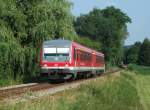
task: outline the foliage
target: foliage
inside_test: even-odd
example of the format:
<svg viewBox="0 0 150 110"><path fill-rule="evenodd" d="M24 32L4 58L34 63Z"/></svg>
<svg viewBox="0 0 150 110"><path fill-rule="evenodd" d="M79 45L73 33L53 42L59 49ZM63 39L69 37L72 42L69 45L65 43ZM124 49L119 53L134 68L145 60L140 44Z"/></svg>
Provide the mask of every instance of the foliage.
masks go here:
<svg viewBox="0 0 150 110"><path fill-rule="evenodd" d="M99 51L100 51L101 45L98 41L93 40L87 37L75 37L73 40L83 45L96 50Z"/></svg>
<svg viewBox="0 0 150 110"><path fill-rule="evenodd" d="M138 60L139 64L147 66L150 66L150 40L149 39L145 39L141 46L139 54L139 59Z"/></svg>
<svg viewBox="0 0 150 110"><path fill-rule="evenodd" d="M84 36L91 38L91 39L99 41L102 46L101 49L104 53L106 57L106 61L110 62L113 64L117 64L121 62L123 54L123 45L124 41L128 34L127 30L127 26L126 24L131 22L131 19L124 13L119 9L112 7L106 7L108 8L102 10L94 8L89 14L83 15L82 15L76 19L75 23L74 23L76 31L79 35L83 37Z"/></svg>
<svg viewBox="0 0 150 110"><path fill-rule="evenodd" d="M138 62L138 58L141 45L141 42L137 42L129 48L126 49L124 53L124 63L126 64L133 63L137 63Z"/></svg>
<svg viewBox="0 0 150 110"><path fill-rule="evenodd" d="M108 7L102 10L98 9L95 9L88 14L77 18L73 27L73 17L70 11L71 3L67 0L6 0L0 0L0 29L1 27L0 34L0 85L11 84L12 80L21 81L25 81L25 80L38 75L39 71L39 51L41 47L43 41L46 40L61 38L73 40L78 42L86 46L94 49L103 51L105 55L108 62L115 64L120 63L122 56L122 48L123 42L127 35L127 28L126 23L131 22L130 18L124 13L120 10L113 7ZM80 35L81 37L77 37L76 32ZM76 33L74 30L75 25Z"/></svg>
<svg viewBox="0 0 150 110"><path fill-rule="evenodd" d="M148 66L150 66L150 43L149 39L146 38L143 42L144 43L137 42L129 48L125 49L124 58L124 63L128 64L131 63L143 65Z"/></svg>
<svg viewBox="0 0 150 110"><path fill-rule="evenodd" d="M72 36L76 36L74 31L72 22L73 18L71 14L70 9L71 3L66 0L41 0L43 1L37 0L0 0L0 29L1 27L0 34L0 79L1 85L5 84L5 81L8 81L7 83L11 83L9 81L8 79L15 79L19 78L20 80L24 80L27 78L37 75L36 72L37 72L39 67L38 66L39 50L43 41L49 39L59 38L64 36L67 38L72 39Z"/></svg>

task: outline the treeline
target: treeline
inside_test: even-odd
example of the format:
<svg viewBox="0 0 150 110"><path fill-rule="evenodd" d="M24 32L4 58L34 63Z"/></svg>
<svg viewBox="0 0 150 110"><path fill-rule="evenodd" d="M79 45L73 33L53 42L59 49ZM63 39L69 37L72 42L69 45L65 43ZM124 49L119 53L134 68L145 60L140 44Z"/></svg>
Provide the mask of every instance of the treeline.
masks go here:
<svg viewBox="0 0 150 110"><path fill-rule="evenodd" d="M17 82L21 82L32 77L39 75L39 51L41 47L43 41L53 39L63 38L73 40L92 48L98 50L102 51L106 56L106 61L111 63L115 65L120 63L123 57L123 44L128 34L127 30L127 26L126 24L131 22L131 19L124 13L121 10L114 7L108 7L102 10L98 9L94 9L89 13L85 15L81 15L80 17L76 18L71 14L71 8L72 4L67 0L0 0L0 85L15 83L13 81Z"/></svg>
<svg viewBox="0 0 150 110"><path fill-rule="evenodd" d="M137 42L133 45L129 47L125 47L124 56L124 63L127 64L128 64L132 63L146 66L150 66L150 40L146 38L143 42L144 43L138 42Z"/></svg>

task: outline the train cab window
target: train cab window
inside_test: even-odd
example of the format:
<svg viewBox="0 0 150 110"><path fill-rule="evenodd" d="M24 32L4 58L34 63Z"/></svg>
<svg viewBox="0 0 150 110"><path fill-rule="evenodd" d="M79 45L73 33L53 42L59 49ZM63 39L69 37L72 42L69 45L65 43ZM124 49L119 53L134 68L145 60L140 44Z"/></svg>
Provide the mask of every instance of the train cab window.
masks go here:
<svg viewBox="0 0 150 110"><path fill-rule="evenodd" d="M64 62L69 61L70 57L69 56L69 48L44 48L43 57L44 60L52 62Z"/></svg>

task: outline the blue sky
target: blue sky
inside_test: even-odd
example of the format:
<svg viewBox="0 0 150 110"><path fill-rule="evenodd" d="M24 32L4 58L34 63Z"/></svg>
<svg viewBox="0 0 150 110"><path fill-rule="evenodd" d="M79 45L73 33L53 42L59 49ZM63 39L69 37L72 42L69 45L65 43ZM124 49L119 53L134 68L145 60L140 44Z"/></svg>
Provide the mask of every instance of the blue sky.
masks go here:
<svg viewBox="0 0 150 110"><path fill-rule="evenodd" d="M92 10L94 7L102 9L108 6L110 6L112 5L116 7L121 9L124 12L132 19L132 23L130 24L128 24L128 30L130 35L128 37L125 43L125 45L130 45L137 41L143 41L145 37L149 38L150 40L150 0L70 0L73 4L72 11L73 15L78 16L80 16L80 14L85 14Z"/></svg>

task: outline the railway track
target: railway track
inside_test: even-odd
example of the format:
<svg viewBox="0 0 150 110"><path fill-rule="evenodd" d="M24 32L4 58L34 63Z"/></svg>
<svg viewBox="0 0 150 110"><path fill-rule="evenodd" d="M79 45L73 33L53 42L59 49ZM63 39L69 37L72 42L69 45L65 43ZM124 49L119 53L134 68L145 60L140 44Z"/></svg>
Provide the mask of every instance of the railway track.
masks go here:
<svg viewBox="0 0 150 110"><path fill-rule="evenodd" d="M36 92L48 89L57 87L57 89L60 85L60 87L64 85L76 83L78 83L89 80L94 79L98 77L105 76L109 74L111 74L121 71L119 68L118 70L108 71L101 75L93 78L84 79L76 80L71 82L67 82L58 84L42 83L39 84L26 86L14 88L4 89L0 89L0 100L1 100L12 97L16 97L28 92Z"/></svg>

